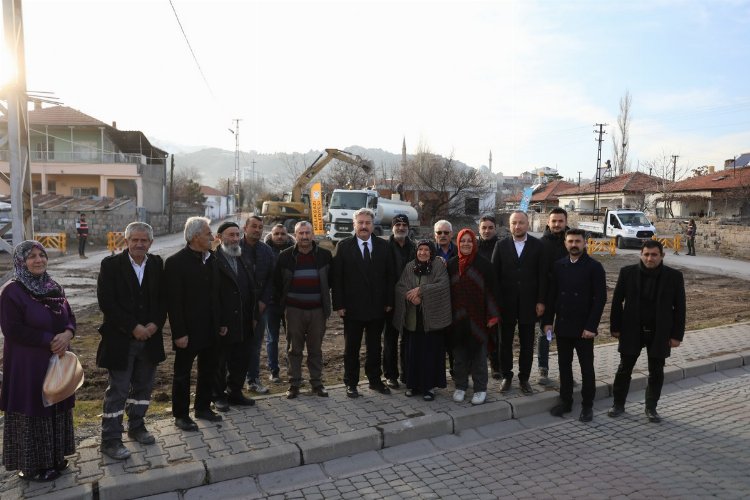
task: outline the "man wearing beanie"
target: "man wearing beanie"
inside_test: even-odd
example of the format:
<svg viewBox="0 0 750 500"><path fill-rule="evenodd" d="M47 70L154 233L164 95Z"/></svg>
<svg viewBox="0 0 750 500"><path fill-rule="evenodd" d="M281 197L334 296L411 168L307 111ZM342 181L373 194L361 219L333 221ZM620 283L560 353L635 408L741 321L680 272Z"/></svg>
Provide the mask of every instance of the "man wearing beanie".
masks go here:
<svg viewBox="0 0 750 500"><path fill-rule="evenodd" d="M383 372L388 386L395 389L399 387L399 367L403 383L406 375L405 366L405 356L404 349L406 341L403 335L399 343L399 331L392 326L393 311L386 313L386 321L384 329ZM396 280L400 278L406 264L416 258L416 248L414 243L409 237L409 220L406 214L397 214L392 221L392 233L389 239L389 251Z"/></svg>

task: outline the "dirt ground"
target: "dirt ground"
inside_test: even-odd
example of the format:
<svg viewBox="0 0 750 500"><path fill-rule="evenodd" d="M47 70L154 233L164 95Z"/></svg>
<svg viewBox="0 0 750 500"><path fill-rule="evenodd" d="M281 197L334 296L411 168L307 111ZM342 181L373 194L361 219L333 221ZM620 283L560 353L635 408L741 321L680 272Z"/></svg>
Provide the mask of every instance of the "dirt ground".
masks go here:
<svg viewBox="0 0 750 500"><path fill-rule="evenodd" d="M687 298L687 329L692 330L750 320L750 282L727 277L703 273L684 269ZM94 307L77 312L79 324L77 335L73 343L85 369L87 381L78 393L78 399L100 400L107 385L106 371L95 367L95 357L99 336L96 330L102 320L98 309ZM323 346L324 356L324 384L331 385L342 383L343 369L343 323L337 316L333 315L329 320ZM173 358L168 323L165 328L165 347L168 359L159 366L154 395L156 401L168 402L170 397ZM620 267L635 262L633 255L615 256L596 256L606 268L608 295L610 301ZM598 342L611 342L608 325L610 306L608 302L602 318ZM279 348L283 380L285 373L285 362L283 354L286 349L285 333L282 328ZM262 376L267 382L268 374L265 347L261 355ZM286 383L276 384L267 383L273 393L283 393L287 387ZM362 354L362 365L364 365L364 348Z"/></svg>

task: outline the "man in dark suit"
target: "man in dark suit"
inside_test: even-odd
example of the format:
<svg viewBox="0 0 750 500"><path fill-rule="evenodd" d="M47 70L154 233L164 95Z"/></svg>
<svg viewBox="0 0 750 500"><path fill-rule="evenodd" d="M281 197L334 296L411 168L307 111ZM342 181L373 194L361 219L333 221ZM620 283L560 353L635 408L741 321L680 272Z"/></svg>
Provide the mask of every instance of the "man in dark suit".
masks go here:
<svg viewBox="0 0 750 500"><path fill-rule="evenodd" d="M573 396L573 375L572 371L573 351L577 353L582 375L582 410L579 418L583 423L593 420L593 403L595 394L594 339L598 332L598 327L606 302L606 275L602 265L586 253L585 232L580 229L571 229L565 233L565 244L568 254L554 263L544 322L545 333L553 331L557 338L558 362L560 377L560 403L549 412L554 416L562 416L572 410Z"/></svg>
<svg viewBox="0 0 750 500"><path fill-rule="evenodd" d="M222 313L222 325L228 329L226 335L219 338L218 365L213 393L215 408L220 411L227 411L230 405L243 406L251 406L255 404L254 400L246 397L242 392L252 348L254 311L256 306L253 289L251 272L241 257L241 249L240 245L241 235L239 225L234 222L228 221L221 224L217 231L221 241L215 252L219 283L219 300Z"/></svg>
<svg viewBox="0 0 750 500"><path fill-rule="evenodd" d="M338 244L333 262L333 292L332 296L333 308L344 320L345 350L344 382L347 388L347 396L353 398L359 397L358 388L360 366L359 357L363 331L365 332L366 352L365 372L371 389L382 394L390 394L390 390L381 379L381 338L386 313L393 308L394 282L392 270L392 261L387 243L382 238L372 237L374 214L370 209L362 208L354 213L355 236L344 239Z"/></svg>
<svg viewBox="0 0 750 500"><path fill-rule="evenodd" d="M124 235L128 248L120 254L107 257L102 261L97 283L97 295L99 306L103 314L103 322L99 330L101 337L97 352L97 366L108 369L108 386L105 392L102 417L102 453L114 459L123 460L130 456L130 451L122 444L123 414L128 414L128 435L142 444L153 444L156 440L145 427L144 418L149 405L157 366L165 357L162 335L162 328L166 319L166 305L164 299L163 261L159 256L147 253L153 241L153 228L144 222L134 222L127 225Z"/></svg>
<svg viewBox="0 0 750 500"><path fill-rule="evenodd" d="M176 426L184 430L194 431L199 429L189 415L191 372L193 363L197 357L197 378L194 408L195 417L213 422L221 421L222 417L211 410L212 387L218 361L216 348L217 336L226 334L226 327L220 327L220 315L218 305L218 274L215 255L210 249L213 240L208 218L192 217L186 220L184 233L187 244L183 249L166 259L165 266L168 298L167 307L175 354L172 394L172 410Z"/></svg>
<svg viewBox="0 0 750 500"><path fill-rule="evenodd" d="M656 410L664 379L665 359L670 356L671 348L679 346L683 340L686 320L686 301L683 276L681 272L663 264L664 251L661 242L649 240L642 245L639 264L626 266L621 269L613 296L610 324L611 335L619 340L620 362L613 385L614 404L607 414L612 417L618 417L623 413L631 379L632 371L643 347L647 348L649 373L645 399L645 413L650 422L659 423L661 419Z"/></svg>
<svg viewBox="0 0 750 500"><path fill-rule="evenodd" d="M510 216L509 223L512 237L504 239L498 242L493 253L492 260L498 282L498 301L500 305L502 317L501 325L500 368L503 378L501 392L510 391L513 374L513 341L516 325L518 325L520 348L518 377L521 391L528 396L533 393L529 380L533 359L535 321L544 314L544 304L547 289L548 269L544 248L541 242L533 236L527 234L529 223L527 213L515 210Z"/></svg>

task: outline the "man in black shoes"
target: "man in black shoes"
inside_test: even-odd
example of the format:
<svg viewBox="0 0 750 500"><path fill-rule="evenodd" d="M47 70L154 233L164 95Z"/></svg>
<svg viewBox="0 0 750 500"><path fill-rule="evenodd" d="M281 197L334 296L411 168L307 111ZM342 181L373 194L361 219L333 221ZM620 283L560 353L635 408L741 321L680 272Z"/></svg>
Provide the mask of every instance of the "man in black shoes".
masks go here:
<svg viewBox="0 0 750 500"><path fill-rule="evenodd" d="M557 340L558 362L560 377L560 403L549 412L554 416L560 416L571 411L573 400L573 375L572 371L573 351L577 354L582 374L582 409L579 420L589 422L593 417L593 402L595 394L594 341L606 301L606 275L602 265L586 253L585 234L582 229L566 230L565 243L568 255L554 263L551 278L544 323L544 332L553 331Z"/></svg>
<svg viewBox="0 0 750 500"><path fill-rule="evenodd" d="M124 233L127 249L119 254L107 257L102 261L97 283L97 295L99 306L103 314L103 322L99 330L101 338L97 353L97 366L108 369L109 383L104 396L102 419L102 453L119 461L130 457L130 451L122 444L123 414L128 413L128 435L141 444L148 445L155 443L155 438L145 427L144 418L150 402L157 365L165 359L162 335L162 330L166 317L163 262L159 256L147 253L153 241L153 228L144 222L131 222L126 228Z"/></svg>
<svg viewBox="0 0 750 500"><path fill-rule="evenodd" d="M165 260L165 272L167 287L167 307L175 354L172 393L172 410L176 426L184 430L194 431L199 429L189 415L191 375L193 364L197 357L197 378L194 407L195 417L213 422L221 421L222 417L211 410L212 388L217 368L217 338L221 333L226 334L226 329L220 332L220 314L218 296L218 273L215 254L210 250L213 240L208 218L192 217L186 220L184 231L187 246Z"/></svg>
<svg viewBox="0 0 750 500"><path fill-rule="evenodd" d="M374 217L373 211L364 207L354 212L355 235L338 243L333 261L332 297L333 308L343 320L345 341L344 382L347 388L347 396L351 398L359 397L358 387L360 368L359 356L363 333L365 334L366 352L365 372L371 389L382 394L391 394L390 390L381 379L381 358L382 348L381 339L386 313L392 309L394 297L394 282L388 245L382 238L372 236Z"/></svg>
<svg viewBox="0 0 750 500"><path fill-rule="evenodd" d="M219 335L217 352L218 362L213 391L215 408L219 411L227 411L231 405L238 406L251 406L256 403L242 393L251 353L254 331L254 313L257 303L254 296L251 272L242 257L240 244L241 236L239 225L234 222L228 221L219 225L218 232L221 242L215 253L219 284L219 301L224 335Z"/></svg>
<svg viewBox="0 0 750 500"><path fill-rule="evenodd" d="M683 276L681 272L663 264L664 251L661 242L649 240L642 245L639 264L626 266L621 269L613 296L610 324L611 335L619 340L620 363L617 370L613 386L614 406L607 412L612 418L623 414L633 368L643 348L647 349L649 374L645 400L645 412L649 422L658 423L661 419L656 410L664 379L665 359L670 356L671 348L679 346L684 336L686 316L686 300Z"/></svg>

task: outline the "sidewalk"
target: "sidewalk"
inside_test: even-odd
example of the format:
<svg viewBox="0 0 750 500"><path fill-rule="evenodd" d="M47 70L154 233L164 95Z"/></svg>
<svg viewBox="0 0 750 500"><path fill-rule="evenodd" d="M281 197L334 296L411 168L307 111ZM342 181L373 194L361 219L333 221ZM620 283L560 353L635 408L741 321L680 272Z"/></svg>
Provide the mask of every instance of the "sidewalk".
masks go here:
<svg viewBox="0 0 750 500"><path fill-rule="evenodd" d="M536 385L534 396L522 396L515 380L512 392L501 396L498 381L490 380L487 403L473 408L470 403L456 404L451 400L452 386L438 391L435 402L426 402L419 398L405 398L403 388L386 397L362 387L362 396L355 400L347 398L343 386L329 388L330 398L320 398L303 393L296 401L277 396L257 398L256 406L223 413L224 421L216 425L198 421L200 432L184 432L175 427L171 419L146 421L157 438L157 444L144 446L126 439L126 446L133 452L130 459L119 462L100 455L98 438L85 440L79 446L68 471L54 483L25 483L14 473L0 472L0 495L4 498L98 498L102 499L133 498L186 489L229 479L278 471L305 464L317 463L436 436L460 433L467 429L505 420L515 419L548 411L556 402L557 391ZM682 346L674 350L665 370L665 383L716 371L750 364L750 322L689 332ZM615 344L596 347L597 399L609 398L613 378L619 358ZM634 373L631 392L645 388L646 375ZM646 357L641 355L636 370L646 372ZM551 377L557 377L556 361L551 359Z"/></svg>

